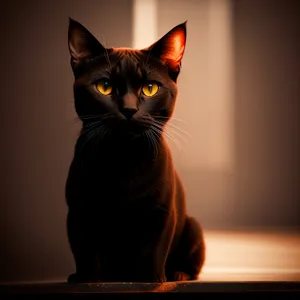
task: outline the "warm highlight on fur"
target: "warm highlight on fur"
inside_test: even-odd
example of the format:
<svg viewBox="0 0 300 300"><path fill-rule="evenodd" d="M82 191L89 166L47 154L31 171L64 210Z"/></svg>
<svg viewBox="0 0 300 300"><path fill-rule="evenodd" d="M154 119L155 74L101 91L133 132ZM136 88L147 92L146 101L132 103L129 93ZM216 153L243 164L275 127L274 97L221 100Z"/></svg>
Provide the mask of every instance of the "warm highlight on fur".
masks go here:
<svg viewBox="0 0 300 300"><path fill-rule="evenodd" d="M72 69L74 74L74 95L75 107L78 117L82 122L82 129L77 141L66 184L66 198L68 206L67 228L69 241L76 264L76 273L69 276L69 282L94 282L98 281L113 282L158 282L196 279L201 271L205 257L204 241L201 227L195 219L187 215L184 187L174 167L170 150L164 138L164 127L172 115L176 103L177 91L176 81L179 74L186 41L186 23L178 25L150 47L139 50L123 48L104 48L88 30L79 23L70 19L68 38Z"/></svg>

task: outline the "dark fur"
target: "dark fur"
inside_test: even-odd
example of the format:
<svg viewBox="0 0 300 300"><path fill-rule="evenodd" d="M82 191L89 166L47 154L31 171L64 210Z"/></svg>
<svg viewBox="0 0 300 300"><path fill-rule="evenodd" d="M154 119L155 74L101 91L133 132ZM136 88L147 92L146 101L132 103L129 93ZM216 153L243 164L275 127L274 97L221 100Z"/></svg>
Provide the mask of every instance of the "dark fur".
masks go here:
<svg viewBox="0 0 300 300"><path fill-rule="evenodd" d="M77 142L66 185L66 197L69 211L67 221L68 238L76 264L76 273L69 276L69 282L121 281L136 282L158 282L196 279L204 262L205 253L202 231L197 221L187 215L184 189L179 177L174 168L170 151L161 133L164 125L172 115L177 93L176 81L180 70L180 64L162 63L160 59L168 49L171 36L178 31L183 34L185 43L186 28L184 23L179 25L150 47L143 50L119 49L106 49L79 23L70 19L69 30L69 46L71 57L71 63L75 78L74 89L75 109L83 125ZM112 80L114 88L112 96L104 96L95 89L94 82L106 76ZM160 83L159 92L151 98L147 99L141 95L140 89L142 84L150 80ZM159 125L155 125L155 120L160 120Z"/></svg>

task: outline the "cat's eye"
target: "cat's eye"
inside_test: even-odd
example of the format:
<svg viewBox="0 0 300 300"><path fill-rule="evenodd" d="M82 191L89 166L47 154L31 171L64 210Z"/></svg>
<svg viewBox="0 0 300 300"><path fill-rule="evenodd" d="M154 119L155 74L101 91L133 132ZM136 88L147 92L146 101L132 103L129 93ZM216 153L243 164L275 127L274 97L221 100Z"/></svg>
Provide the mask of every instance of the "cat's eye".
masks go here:
<svg viewBox="0 0 300 300"><path fill-rule="evenodd" d="M98 81L97 80L96 87L97 89L101 94L106 95L110 95L112 92L113 87L112 86L109 80L107 79L102 79Z"/></svg>
<svg viewBox="0 0 300 300"><path fill-rule="evenodd" d="M157 93L159 89L159 85L156 83L152 82L150 83L146 83L142 88L142 92L145 96L150 97L154 96Z"/></svg>

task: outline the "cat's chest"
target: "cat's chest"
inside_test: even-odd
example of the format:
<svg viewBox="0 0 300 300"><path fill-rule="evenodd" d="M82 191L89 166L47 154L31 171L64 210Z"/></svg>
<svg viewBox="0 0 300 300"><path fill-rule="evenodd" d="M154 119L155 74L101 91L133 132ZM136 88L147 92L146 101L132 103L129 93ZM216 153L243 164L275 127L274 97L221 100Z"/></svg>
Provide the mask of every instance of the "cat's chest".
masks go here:
<svg viewBox="0 0 300 300"><path fill-rule="evenodd" d="M98 160L92 161L86 164L82 169L82 171L79 175L84 178L88 182L94 185L104 185L109 186L113 185L115 186L130 185L134 183L137 179L143 177L151 172L151 166L146 166L145 162L138 162L129 160L125 161L113 160Z"/></svg>
<svg viewBox="0 0 300 300"><path fill-rule="evenodd" d="M139 152L138 149L111 149L111 151L101 151L89 153L83 157L75 156L70 173L69 186L76 190L77 198L87 198L93 201L107 201L115 203L124 199L135 199L142 198L146 195L151 194L157 187L160 182L166 181L164 161L161 157L154 159L145 152Z"/></svg>
<svg viewBox="0 0 300 300"><path fill-rule="evenodd" d="M113 186L118 187L125 186L129 186L141 180L146 177L151 176L155 167L155 162L146 156L139 155L135 155L135 153L123 153L121 148L119 152L113 151L110 153L100 153L96 155L91 154L83 160L76 160L77 169L76 167L77 176L79 176L81 182L84 182L94 186L104 186L109 187Z"/></svg>
<svg viewBox="0 0 300 300"><path fill-rule="evenodd" d="M148 197L138 201L129 201L115 202L94 206L93 210L93 222L96 228L101 228L105 225L109 230L110 234L114 232L120 234L120 232L124 232L124 234L131 232L153 228L162 222L168 214L168 210L158 203L156 198ZM120 229L120 224L122 225ZM91 215L89 215L90 219Z"/></svg>

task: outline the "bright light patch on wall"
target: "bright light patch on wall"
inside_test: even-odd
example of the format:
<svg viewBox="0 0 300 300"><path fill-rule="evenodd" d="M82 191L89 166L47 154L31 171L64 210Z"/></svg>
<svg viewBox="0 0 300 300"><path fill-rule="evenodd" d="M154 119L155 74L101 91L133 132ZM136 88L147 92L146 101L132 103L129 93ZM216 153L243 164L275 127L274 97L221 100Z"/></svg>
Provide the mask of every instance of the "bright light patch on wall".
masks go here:
<svg viewBox="0 0 300 300"><path fill-rule="evenodd" d="M231 1L227 0L209 0L208 21L208 98L211 107L212 116L210 124L210 137L208 142L210 143L210 151L209 160L212 165L222 167L226 169L232 169L234 162L234 103L233 99L234 95L233 70L234 63L233 54L232 18Z"/></svg>
<svg viewBox="0 0 300 300"><path fill-rule="evenodd" d="M157 37L157 0L134 0L133 3L133 48L137 48L139 49L144 48L149 46L156 41Z"/></svg>

